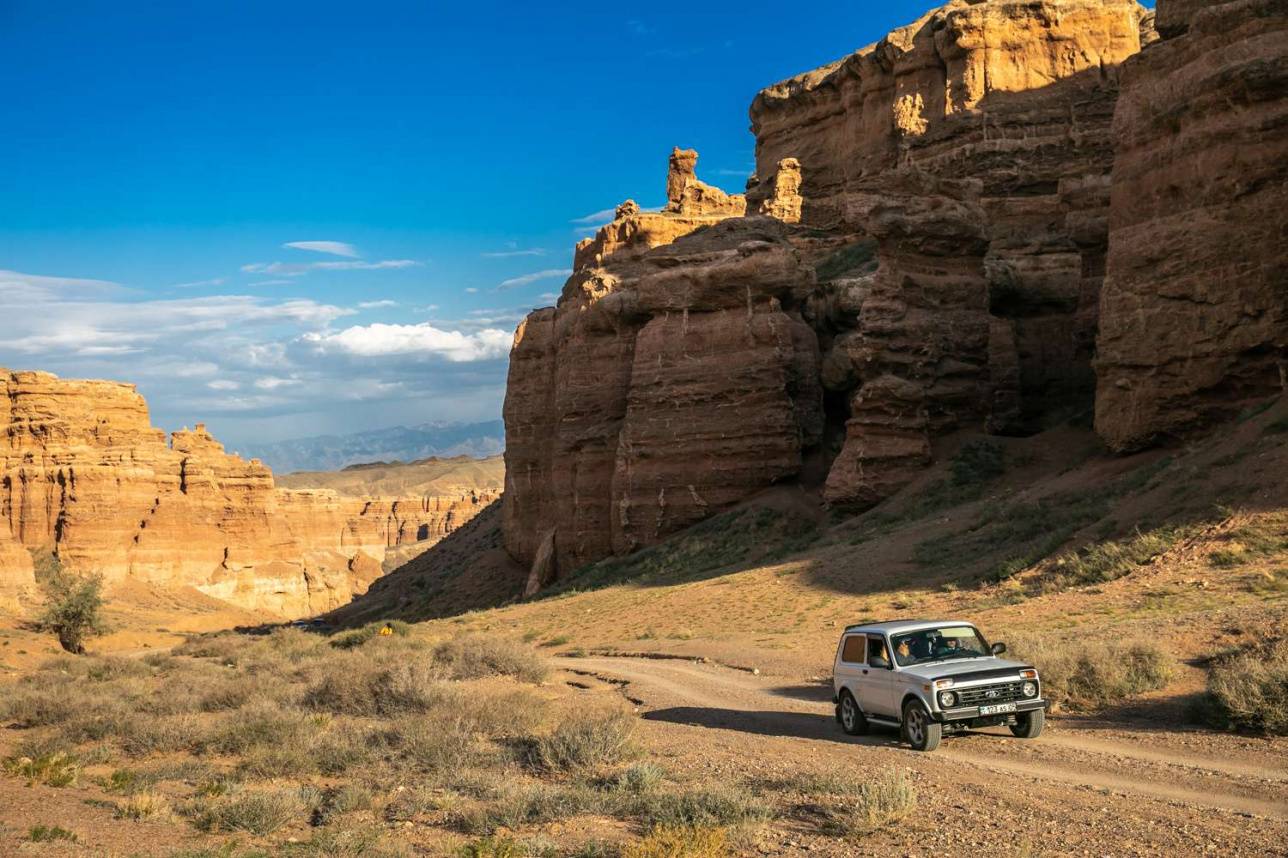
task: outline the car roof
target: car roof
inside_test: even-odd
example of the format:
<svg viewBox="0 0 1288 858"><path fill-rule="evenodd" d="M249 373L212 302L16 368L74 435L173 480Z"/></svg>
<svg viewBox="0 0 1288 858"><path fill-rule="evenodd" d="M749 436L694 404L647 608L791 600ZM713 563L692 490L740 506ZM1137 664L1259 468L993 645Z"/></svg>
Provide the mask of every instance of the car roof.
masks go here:
<svg viewBox="0 0 1288 858"><path fill-rule="evenodd" d="M974 628L974 624L964 620L948 619L934 620L914 619L862 623L848 626L844 629L846 633L861 632L868 632L884 634L892 634L916 631L944 626L970 626Z"/></svg>

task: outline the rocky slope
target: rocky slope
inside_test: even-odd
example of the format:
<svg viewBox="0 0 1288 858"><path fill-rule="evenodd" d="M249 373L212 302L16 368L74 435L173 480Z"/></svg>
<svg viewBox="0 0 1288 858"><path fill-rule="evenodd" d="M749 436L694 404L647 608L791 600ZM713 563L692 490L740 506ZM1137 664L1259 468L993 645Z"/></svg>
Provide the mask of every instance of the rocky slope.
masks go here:
<svg viewBox="0 0 1288 858"><path fill-rule="evenodd" d="M504 463L502 457L474 458L466 455L448 458L433 457L409 462L375 462L351 465L340 470L304 471L275 475L275 483L282 488L305 489L332 489L341 494L353 496L433 496L477 493L498 496L504 481Z"/></svg>
<svg viewBox="0 0 1288 858"><path fill-rule="evenodd" d="M172 586L189 586L240 606L290 616L318 613L349 601L381 574L381 562L388 548L422 540L426 548L491 501L464 494L440 497L346 497L329 490L287 490L276 488L271 471L259 462L228 454L202 425L173 433L169 440L151 424L145 402L132 385L111 382L63 380L47 373L2 371L5 395L0 401L0 587L11 597L32 585L31 552L53 551L68 568L101 573L111 583L129 580Z"/></svg>
<svg viewBox="0 0 1288 858"><path fill-rule="evenodd" d="M1132 310L1149 290L1152 251L1123 230L1166 202L1131 185L1131 175L1159 169L1161 151L1189 170L1215 172L1186 191L1216 214L1234 211L1229 230L1260 214L1258 237L1283 233L1283 219L1263 202L1282 190L1282 86L1275 88L1285 59L1276 3L1235 3L1246 22L1221 36L1229 58L1216 61L1193 40L1218 38L1197 24L1180 37L1190 14L1161 1L1157 17L1172 38L1156 43L1155 15L1130 0L956 0L846 58L763 90L750 107L758 162L740 213L736 196L682 191L697 181L688 152L672 154L666 210L644 215L628 200L613 223L578 247L574 271L556 307L533 312L516 333L506 400L507 482L503 514L506 548L530 570L529 591L602 557L651 543L775 483L816 485L833 506L870 507L909 482L930 462L935 438L966 426L1021 436L1100 406L1102 433L1119 447L1104 377L1120 390L1177 363L1131 325L1164 339L1172 308L1152 318ZM1143 427L1120 434L1149 438L1205 396L1245 401L1269 394L1283 349L1284 291L1262 288L1282 273L1283 251L1267 239L1251 258L1236 260L1255 302L1196 272L1186 282L1206 282L1219 315L1255 321L1211 330L1212 374L1230 373L1239 396L1211 390L1196 373L1153 412L1138 404ZM1203 67L1168 94L1218 126L1222 109L1238 113L1245 139L1262 142L1247 165L1201 163L1203 137L1170 149L1176 131L1165 124L1137 132L1131 105L1158 101L1150 87L1187 62ZM1171 238L1157 250L1195 261L1228 257L1228 241L1180 250ZM1212 323L1202 302L1189 298L1195 316L1183 343L1204 342L1191 329ZM1106 264L1123 268L1104 293L1110 320L1100 323ZM1148 348L1161 365L1144 360L1130 349ZM1131 98L1118 104L1124 74ZM1093 368L1098 331L1103 355Z"/></svg>

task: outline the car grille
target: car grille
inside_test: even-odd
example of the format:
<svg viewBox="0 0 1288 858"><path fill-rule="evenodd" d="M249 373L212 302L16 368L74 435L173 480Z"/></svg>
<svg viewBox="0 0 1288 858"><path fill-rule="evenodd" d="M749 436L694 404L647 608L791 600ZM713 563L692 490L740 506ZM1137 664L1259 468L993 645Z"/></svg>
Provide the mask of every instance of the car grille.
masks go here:
<svg viewBox="0 0 1288 858"><path fill-rule="evenodd" d="M1019 681L971 687L957 690L958 697L960 706L983 706L1024 700L1021 689L1023 683Z"/></svg>

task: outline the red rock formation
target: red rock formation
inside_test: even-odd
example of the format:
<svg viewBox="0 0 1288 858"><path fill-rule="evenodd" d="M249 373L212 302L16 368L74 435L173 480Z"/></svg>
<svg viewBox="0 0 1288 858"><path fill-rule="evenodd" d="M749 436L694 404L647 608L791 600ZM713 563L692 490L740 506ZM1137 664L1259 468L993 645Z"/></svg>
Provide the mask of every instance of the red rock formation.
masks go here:
<svg viewBox="0 0 1288 858"><path fill-rule="evenodd" d="M132 386L110 382L62 380L45 372L1 372L8 393L0 402L5 433L0 448L0 580L10 592L31 586L31 556L16 547L54 551L69 568L102 573L110 582L128 577L164 585L187 585L245 607L295 616L320 612L345 603L380 574L380 561L388 547L420 541L426 547L481 509L495 497L410 498L344 498L331 491L276 490L268 467L228 454L201 424L174 433L168 447L163 434L151 426L145 402Z"/></svg>
<svg viewBox="0 0 1288 858"><path fill-rule="evenodd" d="M1102 296L1095 425L1114 449L1136 449L1163 435L1180 433L1288 388L1288 208L1288 3L1277 0L1205 3L1159 0L1158 27L1166 38L1126 64L1113 131L1117 151L1113 174L1108 271Z"/></svg>

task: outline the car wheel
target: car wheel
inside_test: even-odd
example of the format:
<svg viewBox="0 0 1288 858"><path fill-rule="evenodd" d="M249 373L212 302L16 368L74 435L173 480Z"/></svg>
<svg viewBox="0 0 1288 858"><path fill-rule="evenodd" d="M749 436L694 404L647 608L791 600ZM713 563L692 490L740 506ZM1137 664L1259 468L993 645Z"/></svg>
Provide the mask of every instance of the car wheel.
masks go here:
<svg viewBox="0 0 1288 858"><path fill-rule="evenodd" d="M1016 723L1009 728L1014 736L1025 739L1034 739L1041 735L1044 725L1044 710L1038 709L1030 712L1017 714Z"/></svg>
<svg viewBox="0 0 1288 858"><path fill-rule="evenodd" d="M942 725L932 720L928 711L923 704L915 700L910 700L903 709L903 732L906 739L915 751L934 751L939 745L942 738Z"/></svg>
<svg viewBox="0 0 1288 858"><path fill-rule="evenodd" d="M853 697L848 691L843 691L838 706L838 717L844 732L850 735L862 735L867 733L869 728L868 722Z"/></svg>

